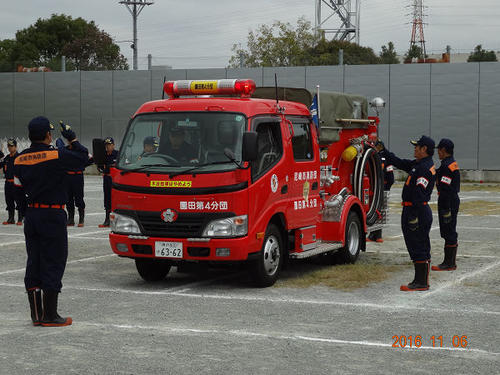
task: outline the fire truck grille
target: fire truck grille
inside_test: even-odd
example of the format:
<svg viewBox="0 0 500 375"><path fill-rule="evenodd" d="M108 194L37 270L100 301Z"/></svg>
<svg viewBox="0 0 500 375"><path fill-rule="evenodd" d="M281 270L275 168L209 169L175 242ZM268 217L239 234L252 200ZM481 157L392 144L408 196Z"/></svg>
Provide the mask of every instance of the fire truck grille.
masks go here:
<svg viewBox="0 0 500 375"><path fill-rule="evenodd" d="M126 213L122 211L120 213L126 214L135 217L141 227L143 234L148 236L157 237L185 238L194 237L200 237L205 227L210 221L235 216L234 213L179 213L177 219L171 223L164 222L161 217L161 212L132 211L134 215L130 215L130 211Z"/></svg>

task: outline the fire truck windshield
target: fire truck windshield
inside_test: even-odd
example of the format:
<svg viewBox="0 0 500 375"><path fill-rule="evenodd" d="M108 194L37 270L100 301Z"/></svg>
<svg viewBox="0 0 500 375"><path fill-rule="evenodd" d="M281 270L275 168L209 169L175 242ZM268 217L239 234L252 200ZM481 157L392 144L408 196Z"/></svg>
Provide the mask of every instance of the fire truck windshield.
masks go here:
<svg viewBox="0 0 500 375"><path fill-rule="evenodd" d="M169 112L167 113L144 114L138 116L132 121L121 147L117 168L126 171L169 173L175 174L181 173L185 170L195 170L200 173L207 172L234 170L238 166L229 160L227 154L235 155L235 161L240 162L242 158L242 135L246 128L247 119L243 114L235 113L207 112Z"/></svg>

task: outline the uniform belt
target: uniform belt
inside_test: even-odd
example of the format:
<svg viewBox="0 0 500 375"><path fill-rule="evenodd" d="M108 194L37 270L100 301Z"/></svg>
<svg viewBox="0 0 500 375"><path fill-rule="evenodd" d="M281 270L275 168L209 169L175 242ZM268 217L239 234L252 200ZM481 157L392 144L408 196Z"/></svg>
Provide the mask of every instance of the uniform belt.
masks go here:
<svg viewBox="0 0 500 375"><path fill-rule="evenodd" d="M407 202L403 201L402 204L402 206L413 206L413 203L411 202ZM429 203L427 202L422 202L418 204L424 205L426 205Z"/></svg>
<svg viewBox="0 0 500 375"><path fill-rule="evenodd" d="M50 204L32 203L33 204L28 204L28 207L31 208L50 208L61 209L65 209L65 205L55 204Z"/></svg>
<svg viewBox="0 0 500 375"><path fill-rule="evenodd" d="M111 174L109 173L104 173L103 176L111 176Z"/></svg>
<svg viewBox="0 0 500 375"><path fill-rule="evenodd" d="M13 184L14 180L15 179L6 179L6 182L12 182Z"/></svg>
<svg viewBox="0 0 500 375"><path fill-rule="evenodd" d="M83 173L83 171L67 171L67 174L72 175L84 174Z"/></svg>

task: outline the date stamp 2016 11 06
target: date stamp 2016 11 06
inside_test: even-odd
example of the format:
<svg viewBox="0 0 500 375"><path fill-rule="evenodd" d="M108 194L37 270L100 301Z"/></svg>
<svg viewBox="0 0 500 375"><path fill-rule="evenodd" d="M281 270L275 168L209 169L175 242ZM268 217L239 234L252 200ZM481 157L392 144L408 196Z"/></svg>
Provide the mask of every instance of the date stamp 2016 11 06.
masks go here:
<svg viewBox="0 0 500 375"><path fill-rule="evenodd" d="M392 335L393 342L392 347L397 348L419 348L425 345L424 340L421 335L412 336L400 335ZM458 336L460 335L454 335L451 340L451 345L456 348L466 348L468 345L468 339L466 335ZM434 335L430 337L429 342L433 347L442 347L445 340L442 335L440 336L434 336Z"/></svg>

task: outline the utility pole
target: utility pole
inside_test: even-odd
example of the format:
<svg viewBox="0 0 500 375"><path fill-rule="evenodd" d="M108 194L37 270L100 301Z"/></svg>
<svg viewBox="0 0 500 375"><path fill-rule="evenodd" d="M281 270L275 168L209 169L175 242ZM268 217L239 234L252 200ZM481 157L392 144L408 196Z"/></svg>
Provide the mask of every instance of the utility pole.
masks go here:
<svg viewBox="0 0 500 375"><path fill-rule="evenodd" d="M139 15L145 6L154 4L154 1L138 0L123 0L118 3L125 5L131 14L133 19L133 42L132 46L133 52L133 69L136 70L138 69L138 49L137 42L138 44L137 33L137 19Z"/></svg>
<svg viewBox="0 0 500 375"><path fill-rule="evenodd" d="M360 20L361 0L315 0L315 30L317 37L321 37L327 34L334 34L333 40L353 42L359 45L360 41ZM334 26L331 20L336 18L340 19L340 27L337 22Z"/></svg>

